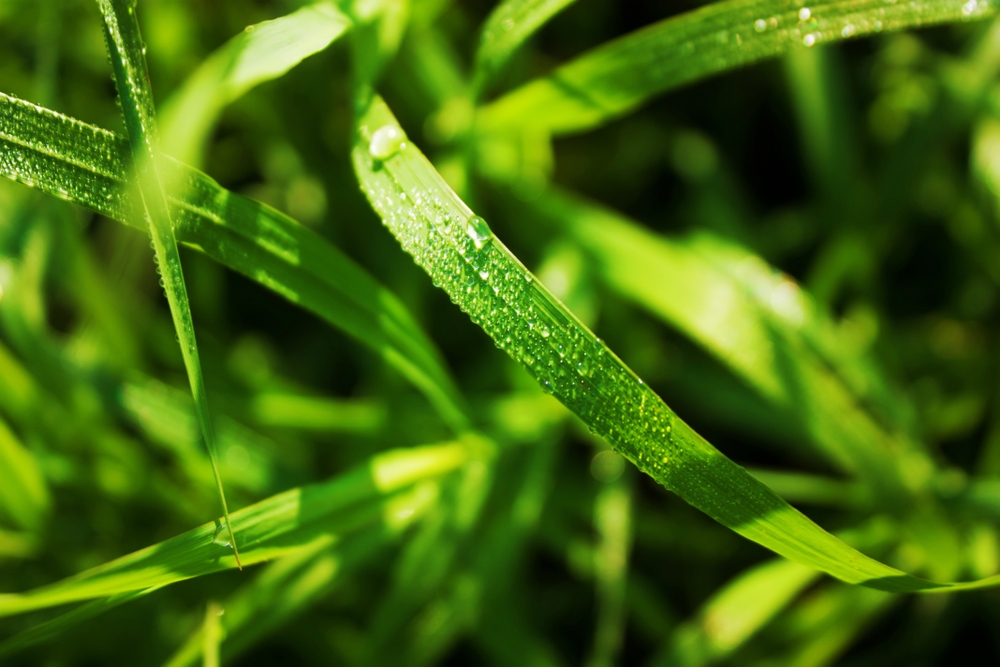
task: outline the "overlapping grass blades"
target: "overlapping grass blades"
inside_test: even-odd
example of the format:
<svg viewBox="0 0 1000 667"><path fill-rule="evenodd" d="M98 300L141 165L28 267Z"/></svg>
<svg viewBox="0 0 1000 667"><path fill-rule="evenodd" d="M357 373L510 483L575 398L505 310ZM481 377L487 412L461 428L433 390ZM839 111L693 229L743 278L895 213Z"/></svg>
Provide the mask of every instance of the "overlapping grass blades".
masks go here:
<svg viewBox="0 0 1000 667"><path fill-rule="evenodd" d="M928 582L867 557L816 525L712 446L680 419L656 394L560 303L493 235L489 227L459 199L405 135L385 103L375 97L359 122L352 156L358 178L383 222L438 286L535 379L638 468L723 525L793 561L815 568L848 582L891 591L936 591L1000 585L1000 576L960 585Z"/></svg>
<svg viewBox="0 0 1000 667"><path fill-rule="evenodd" d="M131 160L149 228L157 264L180 345L204 442L208 450L224 520L237 565L241 567L237 540L231 523L219 466L215 432L209 408L190 306L167 197L171 184L161 178L159 164L159 142L152 94L144 58L145 47L139 34L138 23L131 0L98 0L104 21L106 43L111 62L131 151Z"/></svg>
<svg viewBox="0 0 1000 667"><path fill-rule="evenodd" d="M267 561L320 541L330 545L345 534L365 527L383 525L385 531L397 532L417 518L437 496L434 479L460 467L467 461L476 445L464 441L387 452L373 457L371 461L328 482L289 490L231 514L233 526L241 535L243 563L247 565ZM56 583L26 593L0 594L0 617L91 599L130 593L236 567L234 554L214 540L222 527L216 521Z"/></svg>
<svg viewBox="0 0 1000 667"><path fill-rule="evenodd" d="M170 172L166 178L178 188L169 197L177 241L194 248L311 311L376 352L422 391L448 424L459 432L468 423L464 403L434 346L397 297L325 239L272 208L227 191L206 175L165 157L160 167ZM128 146L123 137L0 93L0 174L46 191L143 230L143 222L126 187Z"/></svg>
<svg viewBox="0 0 1000 667"><path fill-rule="evenodd" d="M529 125L556 134L584 131L623 115L655 95L711 75L800 48L866 35L927 25L993 16L997 8L992 0L924 0L897 3L880 0L826 0L799 3L788 0L728 0L667 19L607 43L556 69L550 76L531 81L480 110L478 125L483 131L510 130Z"/></svg>

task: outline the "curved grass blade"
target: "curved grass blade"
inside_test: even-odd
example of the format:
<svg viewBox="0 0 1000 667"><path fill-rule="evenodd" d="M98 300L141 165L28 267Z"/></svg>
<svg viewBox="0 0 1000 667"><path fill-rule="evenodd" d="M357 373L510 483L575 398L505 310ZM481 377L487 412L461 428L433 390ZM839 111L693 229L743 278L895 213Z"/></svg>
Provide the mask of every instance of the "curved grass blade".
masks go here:
<svg viewBox="0 0 1000 667"><path fill-rule="evenodd" d="M210 415L190 306L165 188L158 170L158 140L152 94L144 59L145 48L141 39L132 0L98 0L104 21L106 43L119 95L123 117L131 148L134 171L148 222L156 259L180 346L205 444L208 450L226 527L238 566L242 569L237 542L231 523L218 461L218 455L213 423Z"/></svg>
<svg viewBox="0 0 1000 667"><path fill-rule="evenodd" d="M350 28L351 20L331 2L319 2L282 17L250 26L206 59L187 80L179 91L164 104L159 116L162 134L161 149L182 162L196 167L201 166L204 146L222 109L260 83L278 78L310 56L327 48Z"/></svg>
<svg viewBox="0 0 1000 667"><path fill-rule="evenodd" d="M530 82L481 109L478 122L481 130L513 130L525 124L560 134L584 131L626 114L655 95L708 76L796 49L876 33L987 17L996 14L995 0L916 0L898 3L881 0L822 0L801 4L786 0L727 0L658 22L598 47L559 68L548 76Z"/></svg>
<svg viewBox="0 0 1000 667"><path fill-rule="evenodd" d="M480 95L496 75L500 72L517 49L550 19L576 0L504 0L493 10L484 23L480 37L480 43L475 58L475 72L473 80L473 89Z"/></svg>
<svg viewBox="0 0 1000 667"><path fill-rule="evenodd" d="M445 422L457 433L469 426L466 407L436 348L399 299L325 239L272 208L231 193L200 172L165 158L160 167L173 171L166 180L184 186L169 194L175 238L307 309L376 352L426 396ZM0 174L58 196L145 231L147 227L126 189L128 143L120 136L0 93Z"/></svg>
<svg viewBox="0 0 1000 667"><path fill-rule="evenodd" d="M241 533L243 544L243 562L248 565L274 559L321 540L334 541L344 534L367 526L380 525L388 532L398 532L429 506L436 496L436 485L432 480L456 469L466 462L471 443L446 443L438 445L396 450L377 455L367 463L329 482L292 489L233 513L231 519ZM111 596L168 584L236 567L235 556L217 542L216 537L225 534L216 521L56 583L24 593L0 594L0 617L91 599Z"/></svg>
<svg viewBox="0 0 1000 667"><path fill-rule="evenodd" d="M759 257L723 239L705 233L677 240L657 235L614 212L571 195L552 191L534 200L531 207L581 246L594 261L596 272L611 289L674 326L711 353L793 421L799 421L816 444L840 469L865 479L886 503L899 503L913 492L900 467L925 457L900 424L884 417L895 412L894 398L870 363L840 346L831 322L794 281L770 267Z"/></svg>
<svg viewBox="0 0 1000 667"><path fill-rule="evenodd" d="M849 582L889 591L940 591L1000 585L1000 576L962 584L941 584L922 580L868 557L819 527L707 442L690 427L547 290L492 233L485 220L475 215L451 190L418 149L409 141L386 105L377 97L360 120L351 159L363 188L384 223L423 269L497 344L616 450L655 480L730 529L790 559Z"/></svg>

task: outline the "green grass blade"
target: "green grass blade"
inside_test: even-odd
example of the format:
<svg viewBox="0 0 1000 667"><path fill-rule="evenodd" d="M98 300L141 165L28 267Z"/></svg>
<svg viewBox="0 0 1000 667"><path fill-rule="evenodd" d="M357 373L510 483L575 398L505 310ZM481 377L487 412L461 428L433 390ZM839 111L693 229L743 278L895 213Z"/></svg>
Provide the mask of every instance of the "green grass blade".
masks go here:
<svg viewBox="0 0 1000 667"><path fill-rule="evenodd" d="M344 533L381 523L387 532L398 532L424 511L435 498L436 488L432 480L465 464L470 446L461 442L390 451L376 456L367 463L328 482L289 490L233 513L232 520L243 541L242 563L248 565L274 559L321 540L335 540ZM236 567L235 556L216 541L216 535L226 536L217 522L213 522L59 582L24 593L0 594L0 617L96 598L106 597L168 584Z"/></svg>
<svg viewBox="0 0 1000 667"><path fill-rule="evenodd" d="M793 280L768 266L761 258L732 243L706 233L676 240L657 235L616 213L567 194L552 192L534 200L532 207L585 249L598 275L613 290L666 321L705 348L788 417L801 422L804 430L827 456L842 469L865 479L890 503L910 495L899 465L922 457L899 423L885 428L871 411L876 406L881 414L893 415L896 401L866 358L859 358L841 343L831 321Z"/></svg>
<svg viewBox="0 0 1000 667"><path fill-rule="evenodd" d="M37 462L30 452L21 444L2 418L0 418L0 510L12 519L22 528L29 530L38 530L50 506L50 499L47 485Z"/></svg>
<svg viewBox="0 0 1000 667"><path fill-rule="evenodd" d="M156 259L180 346L205 444L209 453L223 515L237 564L241 567L237 540L233 531L218 461L217 444L209 408L190 306L165 187L158 171L158 138L152 94L144 60L145 47L142 42L132 0L98 0L104 21L106 43L114 74L124 121L132 153L132 160L148 223Z"/></svg>
<svg viewBox="0 0 1000 667"><path fill-rule="evenodd" d="M224 611L216 601L210 601L206 607L205 619L202 628L202 654L204 667L220 667L220 645L224 637L221 625L221 617Z"/></svg>
<svg viewBox="0 0 1000 667"><path fill-rule="evenodd" d="M206 59L187 80L179 91L164 104L159 118L162 134L161 149L181 162L197 167L201 165L204 146L222 109L260 83L280 77L308 57L327 48L350 28L351 20L331 2L319 2L282 17L250 26Z"/></svg>
<svg viewBox="0 0 1000 667"><path fill-rule="evenodd" d="M722 588L703 606L696 619L679 627L670 639L670 643L653 664L657 666L680 665L692 666L714 664L732 652L788 605L809 585L815 581L818 573L814 570L788 560L772 560L750 569Z"/></svg>
<svg viewBox="0 0 1000 667"><path fill-rule="evenodd" d="M167 158L161 166L174 171L166 180L180 185L184 196L170 198L176 238L305 308L369 347L425 394L440 415L458 433L469 425L465 405L437 349L399 299L328 241L274 209L229 192L207 176ZM0 174L68 200L145 231L145 222L126 190L128 145L122 137L0 93Z"/></svg>
<svg viewBox="0 0 1000 667"><path fill-rule="evenodd" d="M487 131L531 125L559 134L583 131L625 114L655 95L711 75L800 48L876 33L993 16L997 7L989 0L917 0L897 3L880 0L822 0L801 4L778 0L733 0L719 2L654 24L603 45L556 69L551 75L530 82L481 109L478 126Z"/></svg>
<svg viewBox="0 0 1000 667"><path fill-rule="evenodd" d="M1000 576L955 586L924 581L868 557L819 527L707 442L680 418L531 274L453 192L416 147L409 141L383 101L376 98L359 122L352 158L361 185L384 223L423 269L499 346L526 369L544 389L555 396L641 470L723 525L791 560L828 573L847 582L893 591L953 590L999 584Z"/></svg>
<svg viewBox="0 0 1000 667"><path fill-rule="evenodd" d="M505 0L496 6L484 23L480 37L480 42L475 58L475 70L473 84L475 92L482 93L496 75L500 72L517 49L550 19L576 0Z"/></svg>

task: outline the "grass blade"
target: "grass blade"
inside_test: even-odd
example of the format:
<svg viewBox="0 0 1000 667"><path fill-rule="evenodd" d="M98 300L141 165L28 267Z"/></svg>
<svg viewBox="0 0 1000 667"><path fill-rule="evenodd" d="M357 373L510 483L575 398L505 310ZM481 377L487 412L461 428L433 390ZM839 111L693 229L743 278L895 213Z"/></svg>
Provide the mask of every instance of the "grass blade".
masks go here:
<svg viewBox="0 0 1000 667"><path fill-rule="evenodd" d="M189 301L165 188L158 172L158 139L152 93L147 74L144 57L145 48L141 40L133 4L130 0L99 0L105 28L105 36L132 154L133 164L147 219L157 263L180 345L204 441L209 453L225 524L238 567L242 568L236 538L232 528L218 461L216 440L208 403Z"/></svg>
<svg viewBox="0 0 1000 667"><path fill-rule="evenodd" d="M204 174L166 158L161 167L174 171L166 180L182 185L169 200L177 239L307 309L370 348L424 393L446 423L459 433L469 425L464 402L443 363L441 355L398 298L322 237L272 208L231 193ZM128 143L120 136L0 93L0 174L58 196L145 231L145 222L126 190Z"/></svg>
<svg viewBox="0 0 1000 667"><path fill-rule="evenodd" d="M707 442L680 418L531 274L453 192L418 149L408 140L387 106L377 98L358 122L358 133L352 153L355 170L372 205L402 245L428 274L498 345L527 370L546 391L550 392L643 472L725 526L791 560L828 573L845 581L891 591L955 590L1000 584L1000 576L958 585L927 582L868 557L819 527Z"/></svg>
<svg viewBox="0 0 1000 667"><path fill-rule="evenodd" d="M328 47L350 28L351 20L331 2L318 2L283 17L249 26L206 59L188 79L177 93L164 104L160 117L162 132L161 149L181 162L197 167L201 165L204 146L222 109L260 83L280 77L308 57Z"/></svg>
<svg viewBox="0 0 1000 667"><path fill-rule="evenodd" d="M608 287L674 326L701 345L791 419L799 422L817 445L840 469L863 478L890 504L910 495L900 467L902 456L917 459L922 455L899 423L885 427L872 413L872 406L886 416L898 412L893 396L868 362L844 348L830 320L791 279L768 266L761 258L721 238L703 234L675 241L653 233L618 214L570 195L552 192L533 201L532 208L582 246L599 274Z"/></svg>
<svg viewBox="0 0 1000 667"><path fill-rule="evenodd" d="M243 536L243 562L248 565L270 560L321 540L331 542L346 532L381 523L388 532L398 532L420 514L434 498L436 489L419 484L447 473L465 464L470 445L461 442L392 451L377 455L367 463L329 482L289 490L233 513L232 520ZM91 599L105 597L164 585L236 567L235 559L214 540L222 527L213 522L59 582L25 593L0 594L0 617Z"/></svg>
<svg viewBox="0 0 1000 667"><path fill-rule="evenodd" d="M503 0L491 13L484 23L480 37L480 43L475 58L475 69L473 88L477 93L482 93L496 75L500 72L517 49L550 19L576 0Z"/></svg>
<svg viewBox="0 0 1000 667"><path fill-rule="evenodd" d="M485 131L511 130L527 124L558 134L578 132L593 128L629 112L655 95L711 75L800 48L876 33L992 16L997 8L988 0L916 0L904 3L888 3L883 0L820 0L804 6L784 0L731 0L713 4L654 24L596 48L554 71L550 76L534 80L481 109L478 126Z"/></svg>

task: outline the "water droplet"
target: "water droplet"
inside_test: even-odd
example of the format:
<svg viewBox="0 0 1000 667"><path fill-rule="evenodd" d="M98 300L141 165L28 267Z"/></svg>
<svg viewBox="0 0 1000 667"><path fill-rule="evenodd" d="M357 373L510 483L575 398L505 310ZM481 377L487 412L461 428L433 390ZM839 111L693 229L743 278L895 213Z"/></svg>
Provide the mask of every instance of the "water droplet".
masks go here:
<svg viewBox="0 0 1000 667"><path fill-rule="evenodd" d="M255 30L255 25L249 25L245 28L245 32L249 33L253 33Z"/></svg>
<svg viewBox="0 0 1000 667"><path fill-rule="evenodd" d="M473 241L477 249L481 249L492 236L492 232L484 219L479 216L473 216L468 219L467 224L466 233Z"/></svg>
<svg viewBox="0 0 1000 667"><path fill-rule="evenodd" d="M807 21L811 16L811 9L807 7L804 7L799 10L798 17L800 21Z"/></svg>
<svg viewBox="0 0 1000 667"><path fill-rule="evenodd" d="M232 548L232 543L230 537L230 532L226 523L224 520L220 520L213 537L213 543L225 547Z"/></svg>
<svg viewBox="0 0 1000 667"><path fill-rule="evenodd" d="M855 34L856 30L855 25L849 24L842 29L841 33L842 37L847 38Z"/></svg>
<svg viewBox="0 0 1000 667"><path fill-rule="evenodd" d="M972 15L978 7L978 0L970 0L962 6L962 11L963 15L968 16Z"/></svg>
<svg viewBox="0 0 1000 667"><path fill-rule="evenodd" d="M501 22L502 28L506 31L512 30L515 25L514 19L508 18Z"/></svg>
<svg viewBox="0 0 1000 667"><path fill-rule="evenodd" d="M757 19L754 24L754 29L758 32L764 32L767 28L767 24L766 20L762 19Z"/></svg>
<svg viewBox="0 0 1000 667"><path fill-rule="evenodd" d="M380 128L373 133L369 146L369 152L371 156L377 160L385 160L391 157L404 148L406 137L400 128L394 125L387 125Z"/></svg>
<svg viewBox="0 0 1000 667"><path fill-rule="evenodd" d="M804 46L808 47L812 47L817 41L817 34L813 33L809 33L803 38L803 42Z"/></svg>

